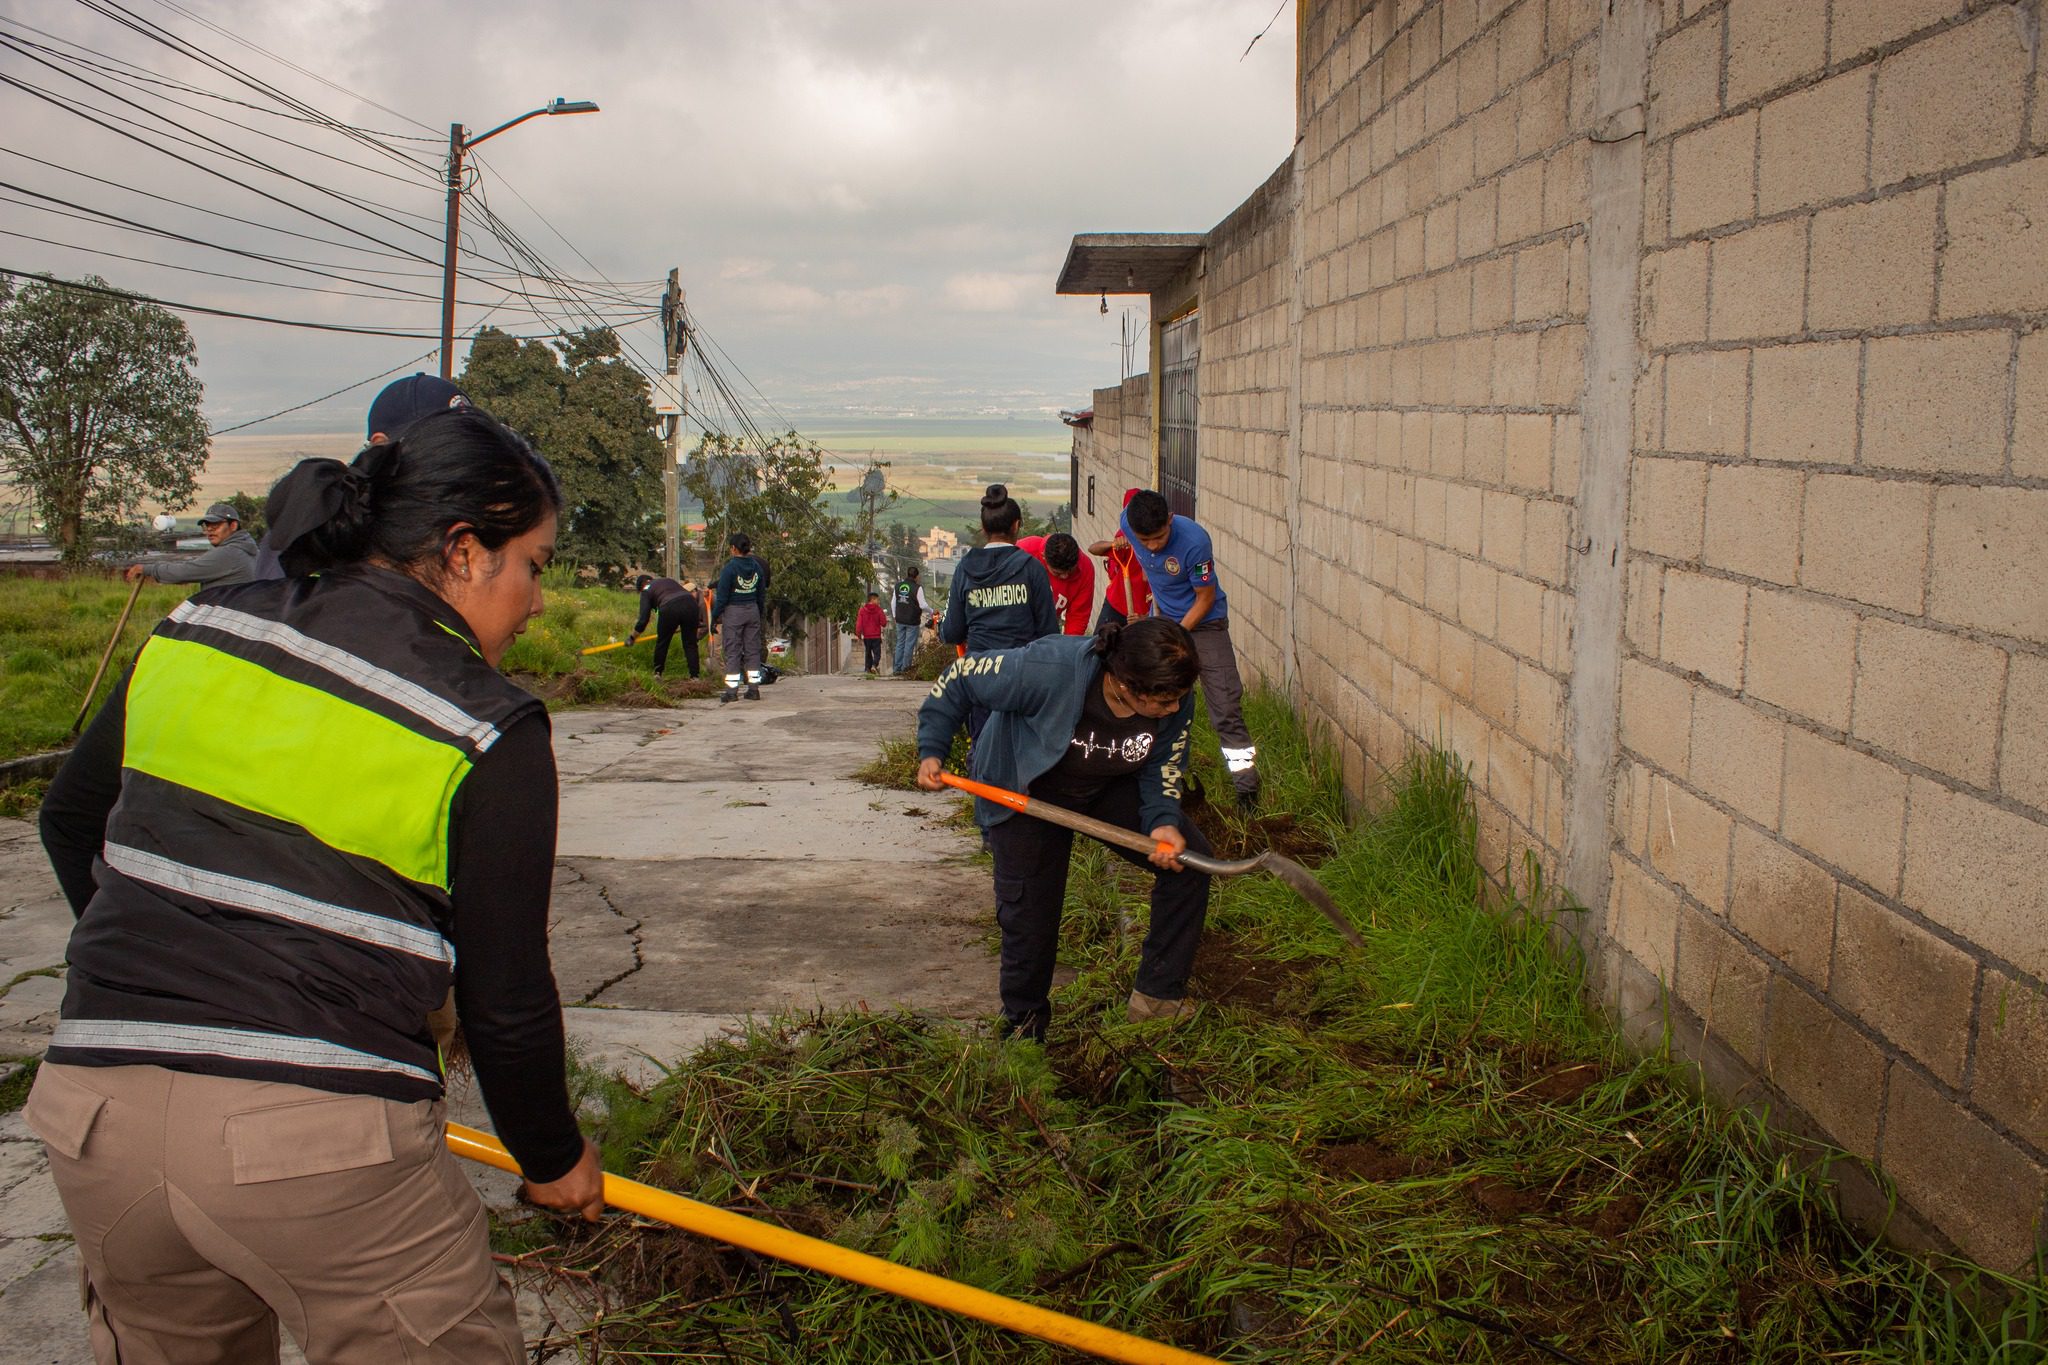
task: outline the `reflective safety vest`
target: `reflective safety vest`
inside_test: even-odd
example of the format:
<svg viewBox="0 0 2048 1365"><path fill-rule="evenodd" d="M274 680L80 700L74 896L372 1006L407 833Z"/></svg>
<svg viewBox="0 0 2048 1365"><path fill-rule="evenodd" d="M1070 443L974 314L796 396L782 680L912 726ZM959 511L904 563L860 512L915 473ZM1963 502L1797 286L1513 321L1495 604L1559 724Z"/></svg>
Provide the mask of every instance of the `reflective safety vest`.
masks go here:
<svg viewBox="0 0 2048 1365"><path fill-rule="evenodd" d="M98 889L71 937L68 990L47 1057L71 1065L145 1064L413 1101L441 1093L441 1068L426 1016L444 1000L453 976L450 840L454 803L474 765L512 724L544 708L483 661L459 615L431 591L401 574L361 567L312 579L275 580L204 593L176 608L144 645L128 682L121 790L95 871Z"/></svg>

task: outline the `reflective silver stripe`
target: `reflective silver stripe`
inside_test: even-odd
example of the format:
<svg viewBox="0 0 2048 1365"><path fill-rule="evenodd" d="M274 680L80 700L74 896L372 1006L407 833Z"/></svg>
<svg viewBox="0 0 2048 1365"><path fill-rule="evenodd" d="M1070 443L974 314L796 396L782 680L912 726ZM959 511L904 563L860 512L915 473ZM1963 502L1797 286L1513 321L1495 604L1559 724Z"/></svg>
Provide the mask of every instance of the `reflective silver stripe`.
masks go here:
<svg viewBox="0 0 2048 1365"><path fill-rule="evenodd" d="M183 864L164 857L110 842L103 847L103 858L110 867L136 880L207 900L308 926L315 929L452 966L456 960L453 945L435 931L366 912L311 899L271 885Z"/></svg>
<svg viewBox="0 0 2048 1365"><path fill-rule="evenodd" d="M414 683L342 649L314 639L286 625L216 605L200 605L188 600L172 611L171 620L204 627L274 647L400 705L424 721L456 737L471 740L479 753L487 751L500 735L496 728Z"/></svg>
<svg viewBox="0 0 2048 1365"><path fill-rule="evenodd" d="M51 1039L52 1046L162 1054L218 1056L243 1060L343 1070L387 1072L414 1078L439 1086L441 1077L426 1069L323 1040L253 1032L237 1029L146 1021L65 1019L58 1022Z"/></svg>
<svg viewBox="0 0 2048 1365"><path fill-rule="evenodd" d="M1256 760L1256 747L1236 749L1226 747L1221 750L1227 770L1234 773L1254 768Z"/></svg>

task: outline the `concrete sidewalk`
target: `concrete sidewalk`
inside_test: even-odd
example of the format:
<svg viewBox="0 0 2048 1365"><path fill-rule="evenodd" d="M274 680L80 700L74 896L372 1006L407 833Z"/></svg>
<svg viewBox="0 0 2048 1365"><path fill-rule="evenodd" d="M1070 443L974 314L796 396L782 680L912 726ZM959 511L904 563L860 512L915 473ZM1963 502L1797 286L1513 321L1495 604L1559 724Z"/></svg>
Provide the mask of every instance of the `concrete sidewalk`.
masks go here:
<svg viewBox="0 0 2048 1365"><path fill-rule="evenodd" d="M788 678L765 689L761 702L690 702L677 709L567 712L555 716L555 746L563 791L550 946L572 1041L588 1060L644 1079L754 1013L864 1003L965 1017L994 1011L995 962L982 943L991 923L987 873L972 862L973 836L945 823L953 799L862 787L849 774L872 758L881 739L907 734L928 685L854 676ZM74 1251L40 1148L15 1114L0 1116L0 1314L9 1324L0 1352L7 1365L89 1365ZM0 987L0 1055L39 1055L55 1019L69 916L30 824L0 820ZM489 1127L473 1086L451 1093L452 1117ZM513 1181L477 1167L472 1176L491 1203L509 1206Z"/></svg>

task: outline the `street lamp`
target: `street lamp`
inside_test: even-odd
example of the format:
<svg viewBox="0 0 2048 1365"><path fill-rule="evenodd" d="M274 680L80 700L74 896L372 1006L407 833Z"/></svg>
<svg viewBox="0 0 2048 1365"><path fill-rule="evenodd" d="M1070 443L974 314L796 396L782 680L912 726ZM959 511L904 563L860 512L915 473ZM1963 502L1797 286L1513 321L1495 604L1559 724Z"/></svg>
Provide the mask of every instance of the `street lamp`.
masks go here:
<svg viewBox="0 0 2048 1365"><path fill-rule="evenodd" d="M550 103L503 123L476 137L465 138L463 125L451 122L447 168L447 195L440 370L442 379L452 379L454 322L462 160L465 154L480 143L529 119L540 116L599 112L599 106L593 101L568 101L559 97Z"/></svg>

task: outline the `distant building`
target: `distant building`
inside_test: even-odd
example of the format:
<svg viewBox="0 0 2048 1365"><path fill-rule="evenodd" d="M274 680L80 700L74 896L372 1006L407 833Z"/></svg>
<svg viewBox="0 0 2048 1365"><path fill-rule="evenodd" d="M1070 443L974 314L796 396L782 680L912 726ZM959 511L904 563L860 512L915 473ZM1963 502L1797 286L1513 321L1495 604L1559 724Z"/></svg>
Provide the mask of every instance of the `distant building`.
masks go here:
<svg viewBox="0 0 2048 1365"><path fill-rule="evenodd" d="M935 525L929 533L919 538L919 548L921 556L928 561L957 559L959 548L959 536Z"/></svg>

